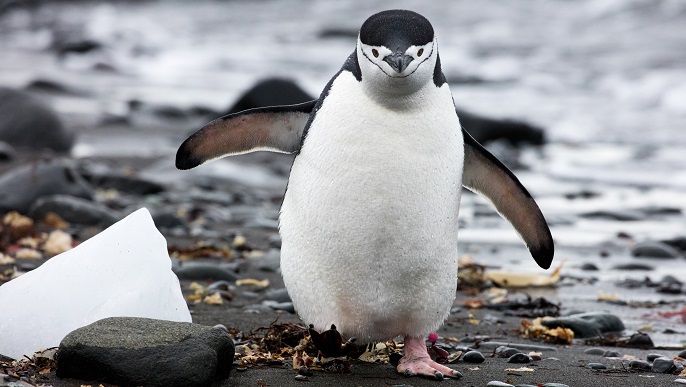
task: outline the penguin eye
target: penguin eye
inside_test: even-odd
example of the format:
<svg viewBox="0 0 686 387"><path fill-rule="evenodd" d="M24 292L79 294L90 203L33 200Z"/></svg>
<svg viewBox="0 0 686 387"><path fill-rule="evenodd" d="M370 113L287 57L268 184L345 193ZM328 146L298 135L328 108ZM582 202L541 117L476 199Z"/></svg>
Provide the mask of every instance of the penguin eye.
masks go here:
<svg viewBox="0 0 686 387"><path fill-rule="evenodd" d="M417 53L418 58L420 55L421 57L424 51L424 49L422 48L420 48Z"/></svg>
<svg viewBox="0 0 686 387"><path fill-rule="evenodd" d="M372 53L375 58L378 58L379 54L379 53L375 48L374 50L373 48Z"/></svg>

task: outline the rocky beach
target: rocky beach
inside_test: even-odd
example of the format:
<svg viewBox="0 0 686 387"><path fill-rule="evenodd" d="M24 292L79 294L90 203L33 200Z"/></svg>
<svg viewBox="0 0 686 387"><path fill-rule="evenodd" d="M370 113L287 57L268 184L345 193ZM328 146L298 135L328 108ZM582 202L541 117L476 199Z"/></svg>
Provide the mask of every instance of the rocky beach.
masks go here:
<svg viewBox="0 0 686 387"><path fill-rule="evenodd" d="M129 344L130 359L144 359L145 349L193 337L190 347L168 349L171 366L159 372L162 362L131 362L149 385L169 385L171 370L197 375L178 385L264 386L317 385L327 386L522 385L564 386L674 386L686 384L686 168L682 162L686 149L686 62L683 39L686 28L686 5L676 1L454 2L450 3L319 1L241 1L45 2L0 0L0 295L0 347L9 340L3 324L20 318L46 332L65 317L43 305L32 315L28 304L40 305L40 297L8 304L2 288L60 255L88 246L84 244L127 217L131 235L141 239L130 248L159 244L157 251L139 251L140 258L159 257L179 280L181 294L193 324L182 313L164 319L181 324L172 326L126 320L98 325L70 338L72 343L109 337L113 325L153 334ZM411 8L430 18L438 34L442 64L464 127L515 172L537 201L550 226L556 244L555 261L548 272L538 268L510 225L484 199L464 191L460 212L460 265L458 290L451 314L432 344L432 355L463 373L462 379L437 381L399 376L392 367L403 341L346 344L346 355L315 362L317 351L305 324L299 320L280 276L278 217L293 156L260 152L218 160L186 172L174 168L174 153L188 135L216 117L246 108L301 101L316 97L353 49L359 25L372 13L389 8ZM77 291L51 303L70 311L114 283L127 303L147 310L167 299L151 290L161 286L150 265L118 258L112 246L94 255L111 265L98 271L104 276L91 282L62 274L30 285L48 294L74 284ZM54 351L25 357L0 352L0 386L75 386L100 384L95 375L74 373ZM128 218L144 206L154 223ZM200 371L203 356L210 356L216 364ZM116 334L110 343L91 346L119 349ZM121 359L102 354L94 358L123 364ZM86 364L77 352L71 362Z"/></svg>

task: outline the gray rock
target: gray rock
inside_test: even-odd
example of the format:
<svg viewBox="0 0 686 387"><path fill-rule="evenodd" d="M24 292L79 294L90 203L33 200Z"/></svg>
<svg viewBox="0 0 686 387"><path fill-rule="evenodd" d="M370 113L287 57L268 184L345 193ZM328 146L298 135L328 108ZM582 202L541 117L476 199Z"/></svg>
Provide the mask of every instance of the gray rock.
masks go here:
<svg viewBox="0 0 686 387"><path fill-rule="evenodd" d="M463 355L462 360L467 363L482 363L486 360L484 356L481 352L477 351L468 351Z"/></svg>
<svg viewBox="0 0 686 387"><path fill-rule="evenodd" d="M12 169L0 176L0 212L15 210L25 214L29 211L32 204L39 198L46 196L61 194L88 199L92 199L94 192L93 188L84 180L76 170L73 162L63 159L56 159L47 161L39 161Z"/></svg>
<svg viewBox="0 0 686 387"><path fill-rule="evenodd" d="M629 362L629 368L639 370L651 370L651 365L647 362L643 360L638 359L634 359Z"/></svg>
<svg viewBox="0 0 686 387"><path fill-rule="evenodd" d="M684 350L682 351L677 354L678 357L686 359L686 350Z"/></svg>
<svg viewBox="0 0 686 387"><path fill-rule="evenodd" d="M589 312L563 317L543 320L542 324L549 328L565 327L570 329L574 332L575 337L582 338L596 337L600 334L608 332L619 332L624 330L624 324L618 316L602 312Z"/></svg>
<svg viewBox="0 0 686 387"><path fill-rule="evenodd" d="M568 385L560 383L546 383L541 386L543 387L569 387Z"/></svg>
<svg viewBox="0 0 686 387"><path fill-rule="evenodd" d="M66 152L70 150L74 142L74 136L64 128L56 112L37 98L27 93L7 88L0 87L0 140L7 143L16 148L35 150L49 149L59 152Z"/></svg>
<svg viewBox="0 0 686 387"><path fill-rule="evenodd" d="M637 257L656 258L681 258L683 255L677 250L671 246L665 243L657 241L647 241L639 243L632 247L631 252L632 255Z"/></svg>
<svg viewBox="0 0 686 387"><path fill-rule="evenodd" d="M12 160L16 158L17 154L16 150L9 144L3 141L0 141L0 161L7 161Z"/></svg>
<svg viewBox="0 0 686 387"><path fill-rule="evenodd" d="M619 353L619 352L612 350L607 350L601 355L604 357L621 357L621 355Z"/></svg>
<svg viewBox="0 0 686 387"><path fill-rule="evenodd" d="M276 310L286 311L290 313L295 313L295 311L294 306L292 302L278 302L267 300L262 302L262 304L268 306L273 309Z"/></svg>
<svg viewBox="0 0 686 387"><path fill-rule="evenodd" d="M602 370L607 369L607 366L601 363L587 363L586 367L591 369L598 370Z"/></svg>
<svg viewBox="0 0 686 387"><path fill-rule="evenodd" d="M649 335L641 332L636 333L632 334L626 344L627 347L638 348L650 348L654 347L652 340Z"/></svg>
<svg viewBox="0 0 686 387"><path fill-rule="evenodd" d="M682 378L679 378L674 380L675 383L682 384L686 385L686 379Z"/></svg>
<svg viewBox="0 0 686 387"><path fill-rule="evenodd" d="M489 387L515 387L511 384L499 381L489 381L486 386Z"/></svg>
<svg viewBox="0 0 686 387"><path fill-rule="evenodd" d="M647 355L646 358L647 361L652 363L655 359L663 357L662 358L667 357L665 355L655 353L651 353Z"/></svg>
<svg viewBox="0 0 686 387"><path fill-rule="evenodd" d="M589 348L585 350L584 351L585 354L592 355L602 356L605 352L606 351L601 348L593 347L594 348Z"/></svg>
<svg viewBox="0 0 686 387"><path fill-rule="evenodd" d="M188 280L194 280L225 281L234 282L239 279L238 275L233 272L230 268L224 267L220 264L207 262L194 262L184 262L183 264L172 269L179 279Z"/></svg>
<svg viewBox="0 0 686 387"><path fill-rule="evenodd" d="M49 213L55 213L69 223L84 225L95 225L104 227L108 227L118 221L120 217L115 211L101 204L82 198L66 195L51 195L39 198L33 204L29 210L29 216L35 219L42 219Z"/></svg>
<svg viewBox="0 0 686 387"><path fill-rule="evenodd" d="M265 293L265 298L269 300L272 300L278 302L292 302L291 297L290 297L286 288L281 288L277 289L271 289L266 292Z"/></svg>
<svg viewBox="0 0 686 387"><path fill-rule="evenodd" d="M101 320L71 332L62 340L56 360L57 377L101 381L119 385L172 386L207 386L218 380L228 377L233 362L234 348L232 339L224 330L195 324L140 318L114 317Z"/></svg>
<svg viewBox="0 0 686 387"><path fill-rule="evenodd" d="M531 362L532 360L528 355L521 353L516 353L508 358L507 362L509 363L520 364L527 364Z"/></svg>
<svg viewBox="0 0 686 387"><path fill-rule="evenodd" d="M502 358L508 358L516 354L521 353L521 351L517 349L506 346L500 346L495 349L495 356Z"/></svg>
<svg viewBox="0 0 686 387"><path fill-rule="evenodd" d="M267 272L280 272L280 249L270 249L263 257L255 259L256 266L259 270Z"/></svg>
<svg viewBox="0 0 686 387"><path fill-rule="evenodd" d="M655 359L654 360L651 369L652 372L659 373L673 373L676 369L674 360L664 357L660 357Z"/></svg>
<svg viewBox="0 0 686 387"><path fill-rule="evenodd" d="M584 263L580 268L581 270L588 271L598 271L599 269L596 264L590 263Z"/></svg>

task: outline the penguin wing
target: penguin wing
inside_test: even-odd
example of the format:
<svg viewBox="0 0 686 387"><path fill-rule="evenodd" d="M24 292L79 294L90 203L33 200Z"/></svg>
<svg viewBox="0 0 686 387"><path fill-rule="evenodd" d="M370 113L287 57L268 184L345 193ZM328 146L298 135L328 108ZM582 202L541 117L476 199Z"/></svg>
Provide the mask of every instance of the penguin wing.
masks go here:
<svg viewBox="0 0 686 387"><path fill-rule="evenodd" d="M463 133L465 160L464 158L463 186L485 197L491 201L499 213L512 224L526 245L538 265L545 269L550 267L554 253L554 247L552 237L547 223L535 201L513 173L494 156L480 145L469 133L462 129Z"/></svg>
<svg viewBox="0 0 686 387"><path fill-rule="evenodd" d="M303 131L317 100L301 103L302 104L277 106L251 109L221 117L210 122L186 139L179 148L176 155L176 168L184 170L194 168L204 163L218 158L261 150L265 150L283 153L294 153L300 149Z"/></svg>

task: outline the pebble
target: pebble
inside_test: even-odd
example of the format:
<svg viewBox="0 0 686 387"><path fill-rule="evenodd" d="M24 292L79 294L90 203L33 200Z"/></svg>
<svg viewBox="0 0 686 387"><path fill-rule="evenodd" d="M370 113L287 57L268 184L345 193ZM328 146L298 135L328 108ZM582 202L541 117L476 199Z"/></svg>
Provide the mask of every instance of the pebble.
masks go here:
<svg viewBox="0 0 686 387"><path fill-rule="evenodd" d="M521 353L516 353L508 358L507 362L509 363L522 364L526 364L531 362L533 360L528 355Z"/></svg>
<svg viewBox="0 0 686 387"><path fill-rule="evenodd" d="M637 263L632 263L628 264L624 264L616 265L612 269L618 270L647 271L654 270L654 267L650 265Z"/></svg>
<svg viewBox="0 0 686 387"><path fill-rule="evenodd" d="M309 380L308 376L303 375L299 374L298 373L295 377L295 380L300 381L307 381Z"/></svg>
<svg viewBox="0 0 686 387"><path fill-rule="evenodd" d="M311 376L313 375L313 371L309 368L306 366L301 366L298 371L298 374L306 376Z"/></svg>
<svg viewBox="0 0 686 387"><path fill-rule="evenodd" d="M469 363L482 363L486 360L484 356L481 352L477 351L469 351L463 355L463 361Z"/></svg>
<svg viewBox="0 0 686 387"><path fill-rule="evenodd" d="M533 351L528 354L528 355L532 360L533 361L538 361L542 360L542 353L538 352L533 352Z"/></svg>
<svg viewBox="0 0 686 387"><path fill-rule="evenodd" d="M521 351L517 349L505 346L501 346L495 349L495 354L497 357L504 358L508 358L516 354L521 353Z"/></svg>
<svg viewBox="0 0 686 387"><path fill-rule="evenodd" d="M294 306L292 302L279 302L268 300L264 300L266 301L263 301L262 305L266 305L275 310L279 310L286 311L290 313L295 313L295 311Z"/></svg>
<svg viewBox="0 0 686 387"><path fill-rule="evenodd" d="M601 355L604 357L619 357L621 356L617 351L611 350L607 350Z"/></svg>
<svg viewBox="0 0 686 387"><path fill-rule="evenodd" d="M676 368L674 360L665 357L655 358L652 365L651 371L657 373L672 373Z"/></svg>
<svg viewBox="0 0 686 387"><path fill-rule="evenodd" d="M655 359L662 357L667 357L661 354L653 353L651 353L647 355L646 359L647 361L652 363Z"/></svg>
<svg viewBox="0 0 686 387"><path fill-rule="evenodd" d="M499 381L491 381L485 386L490 387L514 387L514 385L507 383Z"/></svg>
<svg viewBox="0 0 686 387"><path fill-rule="evenodd" d="M644 370L649 370L651 369L651 365L647 362L642 360L636 359L629 361L629 368L633 369Z"/></svg>
<svg viewBox="0 0 686 387"><path fill-rule="evenodd" d="M607 368L604 364L600 363L589 363L585 366L588 368L596 370L600 370L607 369Z"/></svg>
<svg viewBox="0 0 686 387"><path fill-rule="evenodd" d="M180 266L174 267L173 271L179 279L186 280L198 280L225 281L234 282L240 278L233 272L225 268L218 264L207 262L185 262Z"/></svg>
<svg viewBox="0 0 686 387"><path fill-rule="evenodd" d="M585 350L584 351L585 354L592 355L602 356L606 351L601 348L595 347L591 348L589 348Z"/></svg>
<svg viewBox="0 0 686 387"><path fill-rule="evenodd" d="M569 387L568 385L560 383L546 383L541 386L543 387Z"/></svg>
<svg viewBox="0 0 686 387"><path fill-rule="evenodd" d="M674 382L679 384L683 384L686 385L686 379L680 378L679 379L675 379Z"/></svg>
<svg viewBox="0 0 686 387"><path fill-rule="evenodd" d="M581 266L581 270L586 271L598 271L599 269L596 264L590 263L585 263Z"/></svg>

